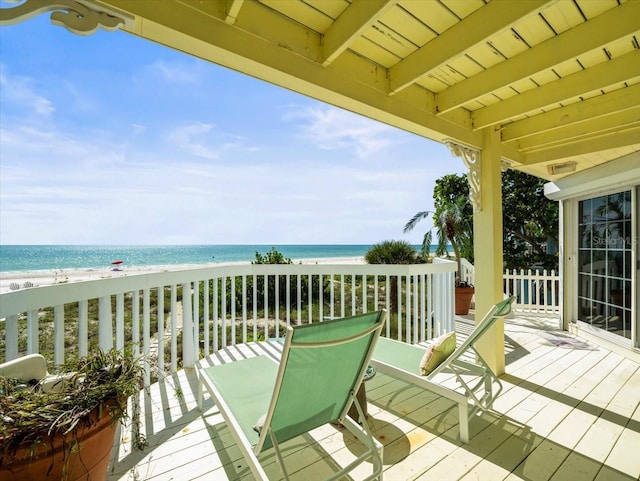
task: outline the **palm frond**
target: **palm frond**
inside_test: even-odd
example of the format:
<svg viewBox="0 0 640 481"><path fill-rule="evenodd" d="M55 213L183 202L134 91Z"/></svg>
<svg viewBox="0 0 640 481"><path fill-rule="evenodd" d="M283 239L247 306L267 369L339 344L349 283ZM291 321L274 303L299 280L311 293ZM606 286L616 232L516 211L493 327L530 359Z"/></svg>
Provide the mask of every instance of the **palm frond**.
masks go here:
<svg viewBox="0 0 640 481"><path fill-rule="evenodd" d="M403 233L407 233L411 231L416 225L419 221L428 217L431 213L431 211L421 211L414 215L408 223L404 226Z"/></svg>

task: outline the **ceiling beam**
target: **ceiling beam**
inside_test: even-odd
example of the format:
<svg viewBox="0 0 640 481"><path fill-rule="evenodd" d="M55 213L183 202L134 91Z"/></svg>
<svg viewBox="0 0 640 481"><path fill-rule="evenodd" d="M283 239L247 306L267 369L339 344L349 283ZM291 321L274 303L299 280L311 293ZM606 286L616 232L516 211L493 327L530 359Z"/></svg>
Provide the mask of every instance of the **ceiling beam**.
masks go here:
<svg viewBox="0 0 640 481"><path fill-rule="evenodd" d="M616 58L603 62L587 69L576 72L561 79L527 91L515 96L492 105L474 111L472 115L474 120L474 129L480 129L492 125L503 123L513 117L532 112L577 97L584 94L608 87L640 76L640 50L635 50Z"/></svg>
<svg viewBox="0 0 640 481"><path fill-rule="evenodd" d="M225 0L225 22L228 24L234 24L244 1L245 0Z"/></svg>
<svg viewBox="0 0 640 481"><path fill-rule="evenodd" d="M541 9L550 0L522 0L515 2L511 0L494 0L480 8L464 19L445 31L389 69L391 93L397 92L461 55L467 50L508 28L522 18Z"/></svg>
<svg viewBox="0 0 640 481"><path fill-rule="evenodd" d="M635 146L640 150L640 127L634 127L602 136L594 137L571 143L561 145L531 153L524 155L523 165L527 166L561 159L565 159L576 156L589 154L602 151L624 147Z"/></svg>
<svg viewBox="0 0 640 481"><path fill-rule="evenodd" d="M576 123L637 107L630 99L640 99L640 83L632 86L620 89L582 101L578 102L521 120L506 125L501 132L502 142L508 142L532 135L534 135Z"/></svg>
<svg viewBox="0 0 640 481"><path fill-rule="evenodd" d="M360 36L383 15L397 3L397 0L354 0L333 23L323 36L321 41L322 47L323 66L327 66L332 62L342 53Z"/></svg>
<svg viewBox="0 0 640 481"><path fill-rule="evenodd" d="M583 23L532 48L454 85L439 93L436 98L438 113L444 113L484 96L488 92L496 90L526 78L576 57L583 53L603 46L616 40L635 33L639 30L640 2L630 1L593 19Z"/></svg>
<svg viewBox="0 0 640 481"><path fill-rule="evenodd" d="M526 153L547 148L551 145L562 143L569 143L575 140L610 133L617 130L623 130L632 125L640 125L640 104L634 107L636 108L626 110L607 116L598 117L578 123L568 125L564 127L524 138L514 142L518 149Z"/></svg>

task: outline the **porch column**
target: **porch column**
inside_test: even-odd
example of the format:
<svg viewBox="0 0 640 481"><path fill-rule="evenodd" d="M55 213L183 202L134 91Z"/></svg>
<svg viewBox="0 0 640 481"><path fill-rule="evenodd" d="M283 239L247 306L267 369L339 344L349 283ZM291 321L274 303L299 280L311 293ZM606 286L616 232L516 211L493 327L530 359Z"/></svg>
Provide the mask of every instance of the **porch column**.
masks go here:
<svg viewBox="0 0 640 481"><path fill-rule="evenodd" d="M503 231L502 208L501 159L500 136L493 128L486 128L484 132L484 148L480 157L479 187L480 209L474 211L473 223L474 229L475 300L475 316L476 323L480 321L493 305L503 299ZM494 326L479 342L479 352L496 374L501 374L505 372L504 323L501 318Z"/></svg>

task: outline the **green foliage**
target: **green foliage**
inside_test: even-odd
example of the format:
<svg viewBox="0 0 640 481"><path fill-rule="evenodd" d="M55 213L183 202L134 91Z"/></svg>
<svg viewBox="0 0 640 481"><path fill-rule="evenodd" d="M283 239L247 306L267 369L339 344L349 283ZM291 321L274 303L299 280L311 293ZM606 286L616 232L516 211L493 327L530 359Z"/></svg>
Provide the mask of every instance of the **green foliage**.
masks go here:
<svg viewBox="0 0 640 481"><path fill-rule="evenodd" d="M473 209L469 200L469 189L465 176L450 174L436 180L434 191L434 212L425 211L417 213L404 227L404 233L411 231L419 221L426 218L431 214L438 238L438 243L435 255L442 256L449 256L448 245L453 249L458 266L458 272L462 272L461 267L461 257L473 262ZM429 249L432 239L430 229L424 237L422 249L423 253Z"/></svg>
<svg viewBox="0 0 640 481"><path fill-rule="evenodd" d="M557 269L558 264L557 254L547 254L547 244L558 245L558 204L544 197L544 180L515 170L509 170L502 174L503 218L504 239L503 244L505 268L512 269L528 268L535 265L550 269ZM469 188L466 175L448 174L437 180L433 194L435 210L418 212L404 227L405 233L413 229L419 221L431 216L438 236L438 247L435 253L440 256L447 255L447 244L450 243L456 257L466 258L473 263L473 208L469 199ZM425 235L423 241L423 253L429 248L432 239L430 229Z"/></svg>
<svg viewBox="0 0 640 481"><path fill-rule="evenodd" d="M368 264L413 264L421 262L419 258L416 250L412 245L405 241L391 240L387 240L376 244L369 249L364 256L365 260Z"/></svg>
<svg viewBox="0 0 640 481"><path fill-rule="evenodd" d="M252 264L292 264L291 258L287 258L274 247L269 251L265 255L261 255L257 250L255 253L255 261L252 261Z"/></svg>
<svg viewBox="0 0 640 481"><path fill-rule="evenodd" d="M415 264L424 261L419 257L415 248L407 242L402 240L386 240L372 246L365 254L365 261L369 264ZM392 311L397 310L398 301L397 294L398 276L391 276L390 295L390 307Z"/></svg>
<svg viewBox="0 0 640 481"><path fill-rule="evenodd" d="M503 190L503 201L504 257L506 269L519 269L528 268L535 265L550 269L558 269L558 257L556 253L549 254L546 249L548 243L558 246L559 214L559 204L549 199L544 196L544 185L546 181L515 170L509 170L502 174Z"/></svg>

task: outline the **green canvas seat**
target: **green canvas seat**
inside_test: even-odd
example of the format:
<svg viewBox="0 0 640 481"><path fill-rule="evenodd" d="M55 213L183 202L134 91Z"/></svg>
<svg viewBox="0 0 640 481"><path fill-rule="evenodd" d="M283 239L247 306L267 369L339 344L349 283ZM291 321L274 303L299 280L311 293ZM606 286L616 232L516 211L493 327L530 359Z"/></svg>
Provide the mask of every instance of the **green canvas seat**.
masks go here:
<svg viewBox="0 0 640 481"><path fill-rule="evenodd" d="M261 452L273 447L285 479L289 479L279 445L325 424L339 422L355 435L367 448L363 454L328 479L337 479L367 460L372 462L372 473L366 480L382 479L382 444L373 438L366 423L359 424L346 415L353 402L358 410L360 419L364 419L361 408L354 400L384 322L385 310L352 317L312 324L288 327L279 365L269 356L258 356L209 367L197 367L199 384L198 405L202 407L203 386L207 389L234 436L256 479L268 479L258 457Z"/></svg>
<svg viewBox="0 0 640 481"><path fill-rule="evenodd" d="M469 418L479 410L486 410L491 408L494 400L502 390L502 384L482 357L476 347L479 340L492 327L496 320L508 314L515 297L510 297L493 306L486 315L475 327L469 336L436 368L430 374L423 376L420 372L420 363L426 349L422 346L414 345L382 337L376 346L371 363L379 371L417 385L453 401L458 404L460 440L464 443L469 442ZM444 371L453 373L458 385L454 388L439 383L435 378ZM465 360L470 354L475 355L476 363Z"/></svg>

